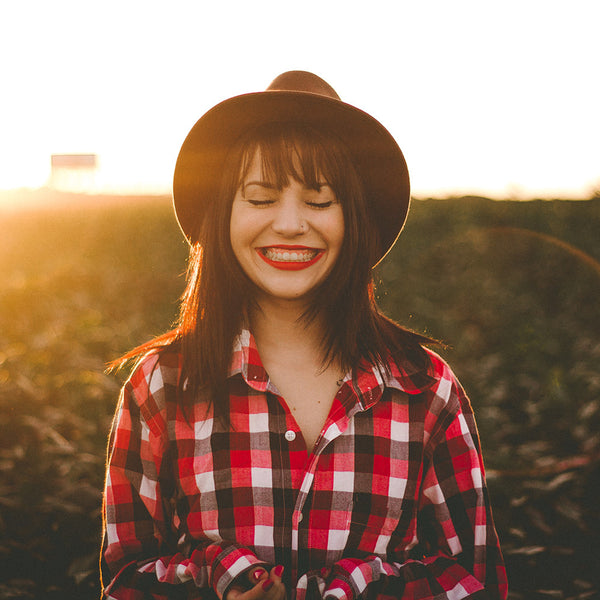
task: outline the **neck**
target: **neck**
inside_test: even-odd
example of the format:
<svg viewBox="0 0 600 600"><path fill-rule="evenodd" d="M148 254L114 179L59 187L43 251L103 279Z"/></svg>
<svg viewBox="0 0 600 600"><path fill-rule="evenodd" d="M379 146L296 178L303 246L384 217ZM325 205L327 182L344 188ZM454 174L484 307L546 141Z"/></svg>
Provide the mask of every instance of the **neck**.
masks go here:
<svg viewBox="0 0 600 600"><path fill-rule="evenodd" d="M269 353L280 352L287 355L291 351L304 353L320 363L321 359L321 341L324 324L322 319L318 317L308 324L300 319L306 308L305 304L289 302L268 301L259 303L259 307L249 314L251 328L261 355L265 352Z"/></svg>

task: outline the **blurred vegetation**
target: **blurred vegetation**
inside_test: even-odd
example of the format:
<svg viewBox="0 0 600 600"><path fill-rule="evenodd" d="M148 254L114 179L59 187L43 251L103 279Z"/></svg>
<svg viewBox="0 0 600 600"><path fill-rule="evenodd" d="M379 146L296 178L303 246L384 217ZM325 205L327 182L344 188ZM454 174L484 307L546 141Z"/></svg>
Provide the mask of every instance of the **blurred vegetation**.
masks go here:
<svg viewBox="0 0 600 600"><path fill-rule="evenodd" d="M600 199L577 202L556 201L496 202L478 198L415 201L404 234L376 274L380 303L386 312L405 325L448 343L443 352L469 393L478 418L497 526L507 560L512 599L597 599L600 594L600 523L597 510L600 487L600 320L598 310L600 291ZM104 374L105 362L168 328L177 314L177 299L183 289L187 247L177 228L168 198L104 199L84 196L41 208L0 212L0 491L0 598L98 598L97 563L100 538L100 509L106 439L122 378Z"/></svg>

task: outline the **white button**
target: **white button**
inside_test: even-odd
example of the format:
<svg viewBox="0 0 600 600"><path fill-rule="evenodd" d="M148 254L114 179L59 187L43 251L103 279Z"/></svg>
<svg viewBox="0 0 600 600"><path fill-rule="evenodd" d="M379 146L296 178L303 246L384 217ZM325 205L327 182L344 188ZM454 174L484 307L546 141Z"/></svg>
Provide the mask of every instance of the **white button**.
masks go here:
<svg viewBox="0 0 600 600"><path fill-rule="evenodd" d="M294 441L296 437L296 433L294 431L290 430L289 430L285 432L285 437L287 441Z"/></svg>
<svg viewBox="0 0 600 600"><path fill-rule="evenodd" d="M300 523L303 519L303 515L304 514L300 513L298 519L298 523Z"/></svg>

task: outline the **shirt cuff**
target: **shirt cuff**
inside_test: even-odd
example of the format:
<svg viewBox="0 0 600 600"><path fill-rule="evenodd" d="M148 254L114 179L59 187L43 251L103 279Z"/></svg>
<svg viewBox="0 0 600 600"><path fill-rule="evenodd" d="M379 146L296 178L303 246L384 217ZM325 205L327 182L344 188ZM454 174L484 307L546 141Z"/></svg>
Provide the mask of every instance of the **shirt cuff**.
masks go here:
<svg viewBox="0 0 600 600"><path fill-rule="evenodd" d="M326 600L355 600L361 597L368 585L373 579L372 567L369 563L359 559L345 558L334 564L327 582L327 586L322 598Z"/></svg>
<svg viewBox="0 0 600 600"><path fill-rule="evenodd" d="M328 586L323 596L324 600L355 600L355 596L354 591L349 582L338 578L335 578Z"/></svg>
<svg viewBox="0 0 600 600"><path fill-rule="evenodd" d="M212 587L219 599L222 599L227 589L234 579L252 567L258 565L262 565L267 564L261 560L247 548L234 545L231 545L226 547L215 557L212 570Z"/></svg>

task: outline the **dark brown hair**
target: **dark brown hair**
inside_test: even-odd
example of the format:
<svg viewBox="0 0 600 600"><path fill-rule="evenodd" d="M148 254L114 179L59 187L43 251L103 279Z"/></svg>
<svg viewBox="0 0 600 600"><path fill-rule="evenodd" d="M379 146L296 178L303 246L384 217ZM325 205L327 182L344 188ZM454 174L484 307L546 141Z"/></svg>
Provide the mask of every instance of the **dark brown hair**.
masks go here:
<svg viewBox="0 0 600 600"><path fill-rule="evenodd" d="M241 269L231 246L229 228L233 198L246 175L256 152L260 150L264 179L281 190L292 177L307 187L317 189L325 179L342 205L345 233L339 257L330 274L312 293L309 306L302 318L307 324L319 315L325 325L321 342L323 367L335 358L346 371L364 357L372 364L385 367L391 353L397 360L408 359L425 373L429 366L429 359L421 344L433 341L399 327L380 313L375 301L371 266L376 260L379 242L362 186L346 147L333 135L294 123L275 123L251 131L232 148L224 168L220 193L210 204L190 251L186 289L182 297L178 324L174 330L134 350L112 364L120 367L129 359L161 346L176 346L183 356L181 380L191 392L183 395L196 401L201 395L214 403L216 416L228 421L228 397L226 383L234 339L244 324L255 295L254 285Z"/></svg>

